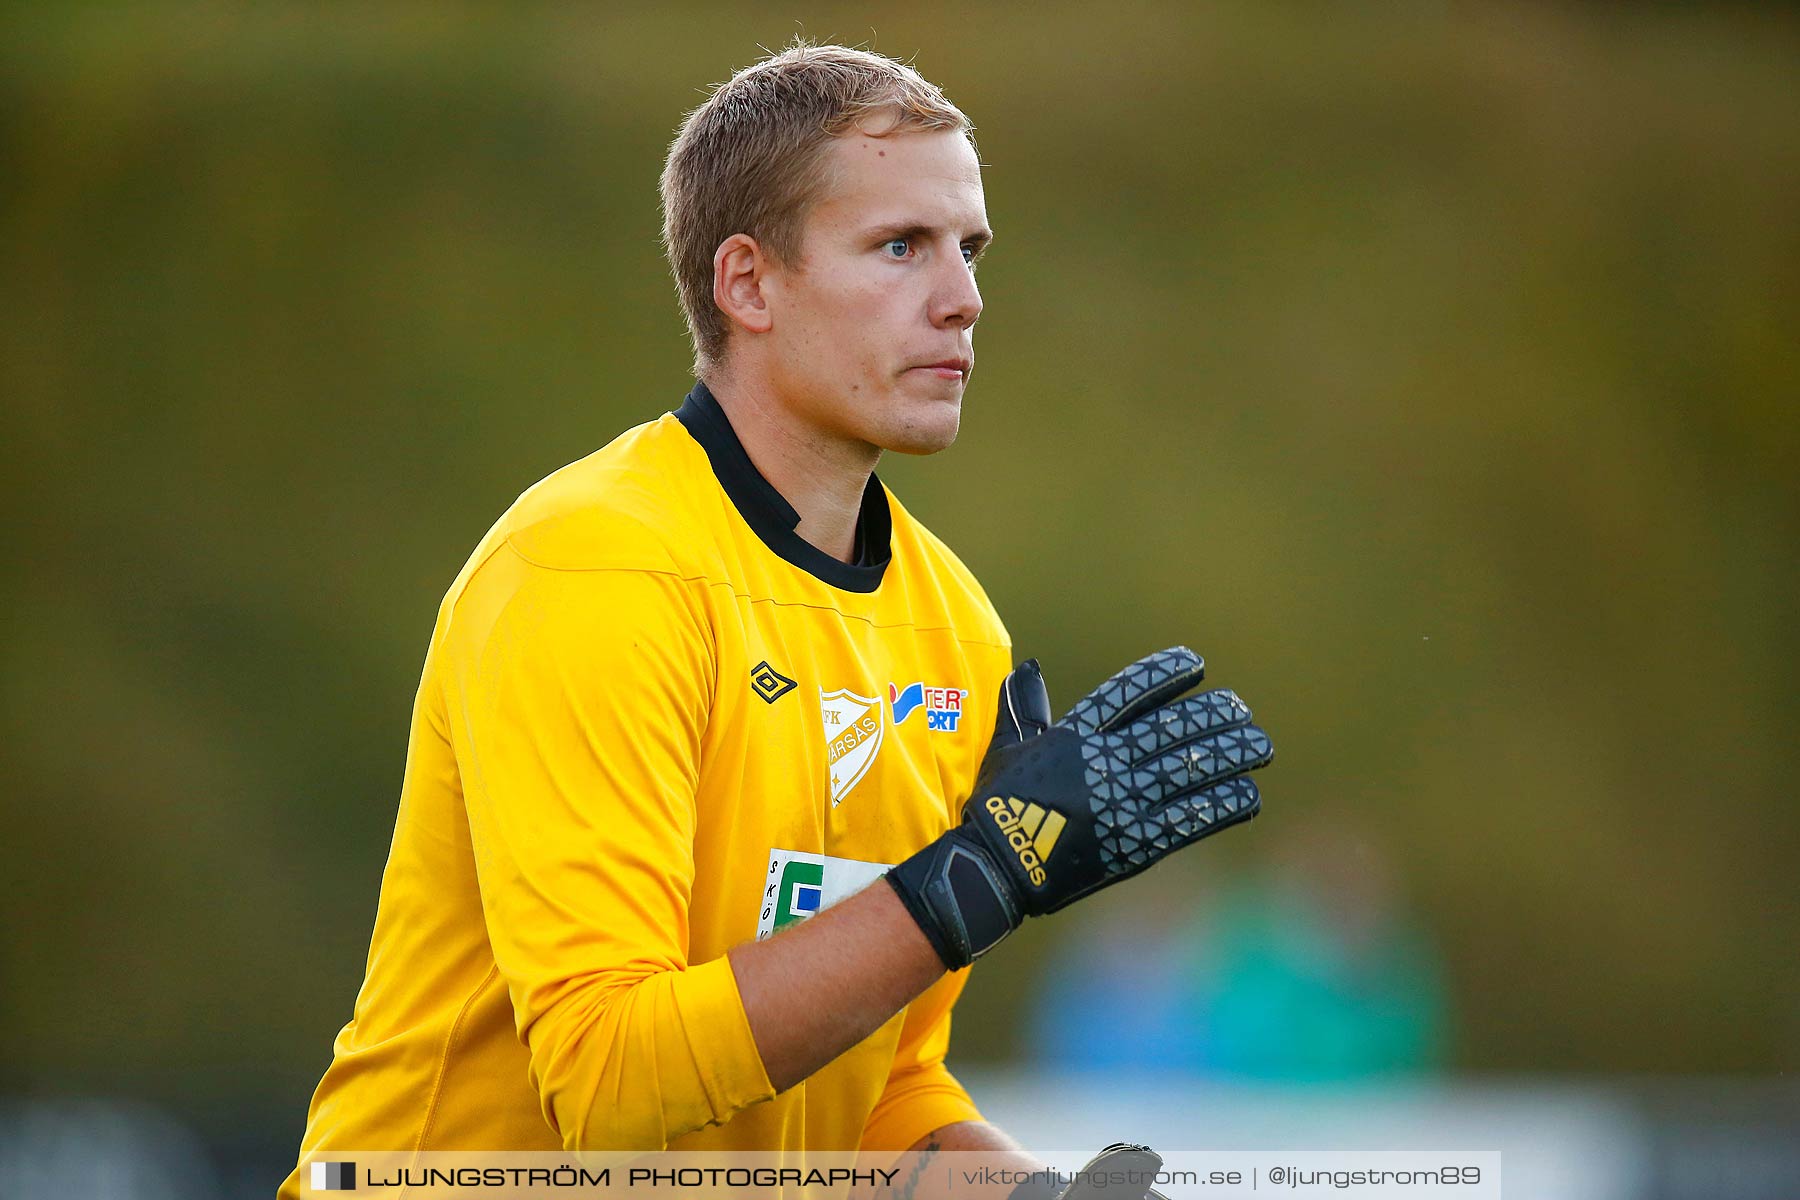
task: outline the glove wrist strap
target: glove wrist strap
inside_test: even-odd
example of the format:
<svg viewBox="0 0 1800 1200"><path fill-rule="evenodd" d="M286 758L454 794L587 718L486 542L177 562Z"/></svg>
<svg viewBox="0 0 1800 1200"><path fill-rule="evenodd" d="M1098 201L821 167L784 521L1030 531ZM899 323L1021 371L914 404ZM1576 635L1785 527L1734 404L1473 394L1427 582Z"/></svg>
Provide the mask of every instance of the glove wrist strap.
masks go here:
<svg viewBox="0 0 1800 1200"><path fill-rule="evenodd" d="M1019 926L1025 916L1002 872L993 862L986 849L960 829L953 829L889 871L886 877L949 971L966 967Z"/></svg>

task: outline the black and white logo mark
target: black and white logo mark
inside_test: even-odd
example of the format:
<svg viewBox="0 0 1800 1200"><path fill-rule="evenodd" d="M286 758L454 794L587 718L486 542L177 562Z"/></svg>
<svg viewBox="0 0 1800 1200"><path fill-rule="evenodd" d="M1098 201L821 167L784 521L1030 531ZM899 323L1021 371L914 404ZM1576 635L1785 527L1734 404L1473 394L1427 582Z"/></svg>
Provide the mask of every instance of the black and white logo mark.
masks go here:
<svg viewBox="0 0 1800 1200"><path fill-rule="evenodd" d="M353 1191L357 1189L355 1162L336 1162L316 1161L311 1164L311 1188L316 1191Z"/></svg>
<svg viewBox="0 0 1800 1200"><path fill-rule="evenodd" d="M751 669L751 682L756 693L766 702L771 704L796 687L795 681L782 675L771 666L765 659Z"/></svg>

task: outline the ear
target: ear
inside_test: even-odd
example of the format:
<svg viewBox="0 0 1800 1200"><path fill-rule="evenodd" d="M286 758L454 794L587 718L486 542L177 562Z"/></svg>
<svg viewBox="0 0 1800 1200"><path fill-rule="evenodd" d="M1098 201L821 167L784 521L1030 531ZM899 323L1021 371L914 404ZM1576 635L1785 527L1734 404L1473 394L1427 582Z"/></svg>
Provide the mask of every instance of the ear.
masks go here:
<svg viewBox="0 0 1800 1200"><path fill-rule="evenodd" d="M715 252L713 290L715 304L729 318L750 333L766 333L772 326L772 316L763 289L763 281L770 262L755 240L744 234L734 234L721 243Z"/></svg>

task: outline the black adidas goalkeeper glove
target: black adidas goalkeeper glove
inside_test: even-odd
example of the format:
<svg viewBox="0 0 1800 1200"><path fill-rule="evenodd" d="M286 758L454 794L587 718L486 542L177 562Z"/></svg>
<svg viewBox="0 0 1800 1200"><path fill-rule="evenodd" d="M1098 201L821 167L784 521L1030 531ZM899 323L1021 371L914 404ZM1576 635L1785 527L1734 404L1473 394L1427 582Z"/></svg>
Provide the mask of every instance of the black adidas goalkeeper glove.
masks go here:
<svg viewBox="0 0 1800 1200"><path fill-rule="evenodd" d="M1105 1148L1091 1160L1063 1187L1048 1176L1036 1173L1013 1189L1007 1200L1133 1200L1167 1200L1152 1184L1163 1165L1163 1158L1149 1147L1126 1143L1116 1143Z"/></svg>
<svg viewBox="0 0 1800 1200"><path fill-rule="evenodd" d="M1002 686L996 731L963 812L964 822L888 872L886 877L949 969L965 967L1031 916L1046 914L1146 869L1174 850L1257 815L1260 793L1247 774L1272 760L1272 746L1242 700L1226 689L1177 700L1204 677L1203 660L1184 646L1149 655L1116 674L1052 724L1047 694L1036 659L1026 661L1008 675Z"/></svg>

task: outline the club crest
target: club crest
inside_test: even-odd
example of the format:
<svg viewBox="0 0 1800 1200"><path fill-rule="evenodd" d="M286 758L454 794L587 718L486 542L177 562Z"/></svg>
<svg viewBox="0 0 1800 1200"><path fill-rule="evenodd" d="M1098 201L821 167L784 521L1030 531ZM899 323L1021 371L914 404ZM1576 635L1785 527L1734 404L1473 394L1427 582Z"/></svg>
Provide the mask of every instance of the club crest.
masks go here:
<svg viewBox="0 0 1800 1200"><path fill-rule="evenodd" d="M837 806L867 774L881 748L885 731L885 705L879 697L864 697L845 689L828 692L820 689L823 729L827 750L827 766L833 807Z"/></svg>

